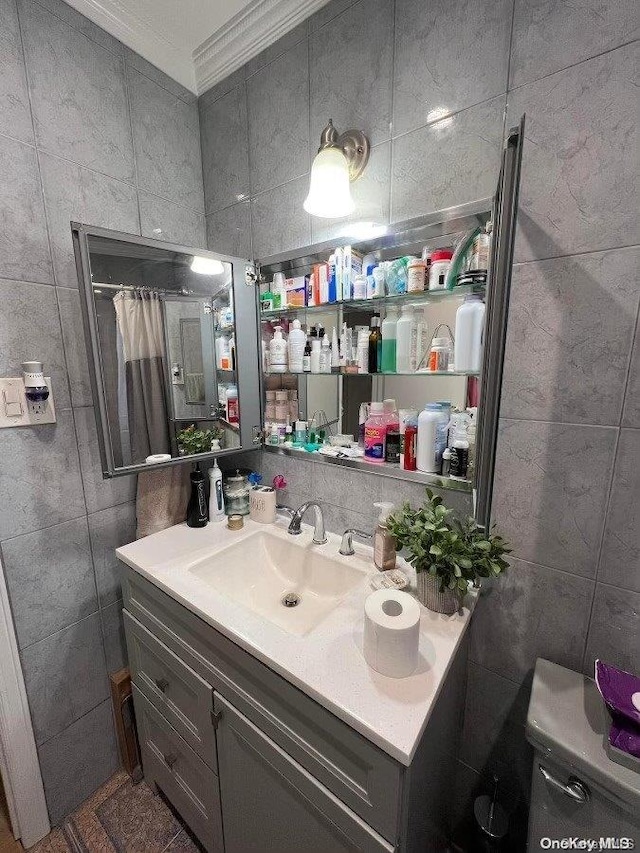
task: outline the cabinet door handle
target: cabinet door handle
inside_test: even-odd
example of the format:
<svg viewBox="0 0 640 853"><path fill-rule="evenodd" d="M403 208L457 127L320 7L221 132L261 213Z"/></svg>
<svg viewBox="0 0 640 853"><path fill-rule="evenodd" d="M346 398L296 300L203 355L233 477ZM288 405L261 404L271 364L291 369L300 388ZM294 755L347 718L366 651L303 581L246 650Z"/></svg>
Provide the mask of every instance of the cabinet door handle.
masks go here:
<svg viewBox="0 0 640 853"><path fill-rule="evenodd" d="M212 722L214 729L217 729L220 721L222 719L223 713L222 711L217 711L211 710L211 716Z"/></svg>
<svg viewBox="0 0 640 853"><path fill-rule="evenodd" d="M583 804L589 801L590 797L589 789L579 780L576 777L570 776L566 784L560 781L556 778L543 766L539 764L539 771L547 785L551 788L565 795L577 803Z"/></svg>
<svg viewBox="0 0 640 853"><path fill-rule="evenodd" d="M164 693L167 689L169 685L169 681L164 678L159 678L155 680L156 685L160 691Z"/></svg>
<svg viewBox="0 0 640 853"><path fill-rule="evenodd" d="M171 770L177 761L178 759L177 754L173 753L168 754L163 754L164 761Z"/></svg>

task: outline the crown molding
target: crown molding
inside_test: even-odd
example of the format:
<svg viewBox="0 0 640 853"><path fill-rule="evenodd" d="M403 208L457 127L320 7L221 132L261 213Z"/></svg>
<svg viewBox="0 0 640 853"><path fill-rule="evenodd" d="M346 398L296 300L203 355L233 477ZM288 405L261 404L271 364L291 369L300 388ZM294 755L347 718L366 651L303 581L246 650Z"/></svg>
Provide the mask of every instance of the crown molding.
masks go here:
<svg viewBox="0 0 640 853"><path fill-rule="evenodd" d="M255 0L229 21L226 25L206 39L193 53L197 94L201 94L228 76L326 4L327 0Z"/></svg>
<svg viewBox="0 0 640 853"><path fill-rule="evenodd" d="M162 32L155 28L152 21L133 12L118 0L66 0L72 7L108 32L162 71L194 93L197 93L193 60L190 51L186 48L181 48L169 40Z"/></svg>

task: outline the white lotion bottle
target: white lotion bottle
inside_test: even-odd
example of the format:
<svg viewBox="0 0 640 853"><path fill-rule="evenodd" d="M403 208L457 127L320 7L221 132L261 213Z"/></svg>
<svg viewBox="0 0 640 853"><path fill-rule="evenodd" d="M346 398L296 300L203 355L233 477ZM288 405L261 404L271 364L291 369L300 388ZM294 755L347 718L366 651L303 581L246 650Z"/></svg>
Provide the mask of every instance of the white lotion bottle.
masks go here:
<svg viewBox="0 0 640 853"><path fill-rule="evenodd" d="M303 373L303 360L306 341L306 334L302 331L299 319L294 319L289 334L288 341L289 370L293 373Z"/></svg>
<svg viewBox="0 0 640 853"><path fill-rule="evenodd" d="M455 335L455 370L459 372L479 372L481 368L483 336L485 316L485 306L479 294L469 294L456 312Z"/></svg>
<svg viewBox="0 0 640 853"><path fill-rule="evenodd" d="M413 308L410 304L402 307L401 315L397 322L396 331L396 372L403 373L415 372L416 368L417 334L417 325Z"/></svg>
<svg viewBox="0 0 640 853"><path fill-rule="evenodd" d="M209 471L210 490L209 505L209 517L210 521L222 521L225 517L222 483L222 473L215 458L213 464Z"/></svg>
<svg viewBox="0 0 640 853"><path fill-rule="evenodd" d="M287 369L287 344L283 337L281 327L276 325L274 335L269 345L270 363L270 371L274 373L284 373Z"/></svg>

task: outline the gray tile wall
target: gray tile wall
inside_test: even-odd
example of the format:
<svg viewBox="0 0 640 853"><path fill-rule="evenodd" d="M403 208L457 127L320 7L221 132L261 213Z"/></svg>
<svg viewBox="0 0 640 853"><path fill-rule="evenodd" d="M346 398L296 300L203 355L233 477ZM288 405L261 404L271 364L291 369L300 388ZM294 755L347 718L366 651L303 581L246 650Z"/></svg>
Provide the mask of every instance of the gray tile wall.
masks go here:
<svg viewBox="0 0 640 853"><path fill-rule="evenodd" d="M36 429L4 429L0 435L0 550L10 595L51 820L55 825L117 768L118 759L109 698L108 673L123 667L126 657L113 548L135 538L135 482L132 477L103 481L100 468L69 223L72 219L185 244L205 246L205 220L198 110L195 97L60 0L0 0L0 221L0 375L16 375L24 359L42 358L53 385L58 423Z"/></svg>
<svg viewBox="0 0 640 853"><path fill-rule="evenodd" d="M640 383L638 167L637 87L640 10L635 0L587 0L578 6L566 0L500 0L492 5L478 0L394 0L332 0L304 24L200 98L208 247L262 256L336 235L342 224L310 219L302 210L309 170L322 127L331 116L338 127L361 126L374 144L366 175L354 187L358 218L388 223L494 192L504 125L528 114L496 479L495 519L515 547L511 572L484 595L473 623L465 729L456 794L463 840L473 794L488 790L493 771L500 775L504 801L513 815L514 845L521 843L531 764L523 728L532 669L539 655L590 674L595 656L635 669L640 655ZM392 481L264 454L264 474L284 473L289 482L286 497L291 504L316 496L326 502L330 528L373 525L372 499L417 497L416 490ZM451 121L434 120L442 107L454 113Z"/></svg>

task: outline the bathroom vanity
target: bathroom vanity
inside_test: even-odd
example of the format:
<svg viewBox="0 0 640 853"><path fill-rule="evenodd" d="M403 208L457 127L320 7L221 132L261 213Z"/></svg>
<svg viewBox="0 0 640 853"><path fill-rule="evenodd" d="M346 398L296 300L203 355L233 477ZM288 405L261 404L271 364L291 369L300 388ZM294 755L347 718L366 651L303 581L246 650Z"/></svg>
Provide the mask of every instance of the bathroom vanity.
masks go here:
<svg viewBox="0 0 640 853"><path fill-rule="evenodd" d="M371 550L360 545L352 557L338 555L339 537L329 534L326 545L313 545L309 528L293 541L282 522L262 526L249 521L240 533L215 524L198 531L179 525L116 550L123 567L124 616L145 779L162 791L208 851L388 851L445 849L454 759L462 718L466 656L465 633L474 599L454 618L423 611L420 638L420 662L415 674L402 680L383 677L367 666L362 653L363 602L370 591ZM251 586L253 571L269 576L270 562L301 591L300 610L283 608L278 580ZM311 603L320 596L329 605L320 613Z"/></svg>

